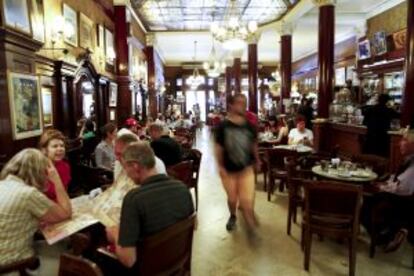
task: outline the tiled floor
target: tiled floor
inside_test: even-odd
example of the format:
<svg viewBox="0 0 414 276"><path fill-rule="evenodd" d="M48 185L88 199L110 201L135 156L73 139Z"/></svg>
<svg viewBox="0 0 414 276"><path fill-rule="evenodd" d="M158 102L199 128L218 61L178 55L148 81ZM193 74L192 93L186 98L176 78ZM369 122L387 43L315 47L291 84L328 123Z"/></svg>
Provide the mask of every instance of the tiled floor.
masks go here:
<svg viewBox="0 0 414 276"><path fill-rule="evenodd" d="M273 197L272 202L268 202L261 186L257 189L256 202L256 209L261 225L258 231L259 238L254 247L248 242L240 220L237 229L234 233L229 233L224 229L228 214L225 195L216 168L210 134L205 129L200 134L196 145L203 153L199 186L199 192L200 202L198 218L198 227L194 236L192 275L200 276L215 275L285 275L289 276L304 275L324 275L331 276L348 274L347 259L347 246L327 239L322 242L317 240L313 243L310 273L303 271L303 255L299 245L300 229L298 225L294 225L291 237L286 235L287 194L277 194ZM414 275L414 271L410 267L412 255L412 249L407 244L398 251L392 254L385 254L378 250L377 256L373 259L369 259L367 237L362 237L358 243L357 268L357 275L376 276L395 276ZM63 249L64 245L56 245L52 251L43 246L40 252L43 264L39 276L56 275L59 247Z"/></svg>

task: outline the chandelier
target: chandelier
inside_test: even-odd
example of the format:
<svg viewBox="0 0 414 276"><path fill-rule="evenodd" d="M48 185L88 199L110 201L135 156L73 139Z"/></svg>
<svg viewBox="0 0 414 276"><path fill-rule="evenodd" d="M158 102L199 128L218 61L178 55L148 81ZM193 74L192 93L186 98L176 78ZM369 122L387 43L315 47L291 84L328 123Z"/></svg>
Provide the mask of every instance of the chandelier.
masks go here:
<svg viewBox="0 0 414 276"><path fill-rule="evenodd" d="M193 91L194 90L200 85L204 83L204 77L200 75L197 67L195 67L193 71L193 74L187 79L187 83L190 87ZM194 55L193 60L195 64L196 59L196 55L197 41L194 41Z"/></svg>
<svg viewBox="0 0 414 276"><path fill-rule="evenodd" d="M221 73L222 73L226 66L226 64L224 62L220 62L217 60L215 47L214 43L214 39L212 42L212 48L210 56L209 61L204 62L203 65L204 70L207 72L208 76L214 78L219 77Z"/></svg>
<svg viewBox="0 0 414 276"><path fill-rule="evenodd" d="M219 23L214 21L211 25L211 31L214 39L222 43L224 48L228 50L239 50L243 49L246 45L246 41L251 37L255 35L258 27L256 21L250 21L246 26L240 21L241 15L239 15L236 6L236 0L231 0L231 5L229 13L225 16L224 21L228 21L224 25L220 25ZM214 19L214 13L213 15L213 21Z"/></svg>

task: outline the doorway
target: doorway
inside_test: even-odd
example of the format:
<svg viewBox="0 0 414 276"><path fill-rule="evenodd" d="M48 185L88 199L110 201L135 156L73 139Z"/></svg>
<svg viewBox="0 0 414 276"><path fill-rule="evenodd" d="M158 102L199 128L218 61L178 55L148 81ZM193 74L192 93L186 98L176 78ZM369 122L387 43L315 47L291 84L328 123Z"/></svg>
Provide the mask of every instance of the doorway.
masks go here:
<svg viewBox="0 0 414 276"><path fill-rule="evenodd" d="M206 95L205 91L199 90L198 91L190 90L191 91L186 91L185 95L186 99L186 110L187 114L190 110L193 114L193 115L197 115L199 112L200 120L205 122L207 113L206 108Z"/></svg>

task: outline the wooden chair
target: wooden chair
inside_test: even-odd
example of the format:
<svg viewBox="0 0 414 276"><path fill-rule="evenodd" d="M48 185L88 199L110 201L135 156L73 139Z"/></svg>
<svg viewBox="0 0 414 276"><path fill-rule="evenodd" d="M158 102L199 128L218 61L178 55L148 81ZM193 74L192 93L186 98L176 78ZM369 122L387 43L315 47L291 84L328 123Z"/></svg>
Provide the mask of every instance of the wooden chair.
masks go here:
<svg viewBox="0 0 414 276"><path fill-rule="evenodd" d="M26 276L30 275L25 271L28 269L33 270L37 269L40 265L40 260L36 257L32 257L24 260L18 261L17 261L7 265L0 266L0 275L8 273L17 272L18 272L20 276Z"/></svg>
<svg viewBox="0 0 414 276"><path fill-rule="evenodd" d="M60 258L59 270L58 275L61 276L103 276L101 269L93 262L80 256L76 256L64 253Z"/></svg>
<svg viewBox="0 0 414 276"><path fill-rule="evenodd" d="M385 181L390 176L389 169L389 160L386 158L375 155L367 154L360 154L352 156L352 160L353 162L361 164L364 166L370 166L372 167L374 172L377 173L378 177L378 181Z"/></svg>
<svg viewBox="0 0 414 276"><path fill-rule="evenodd" d="M191 188L194 188L195 192L196 204L196 210L198 210L198 184L199 174L202 156L202 154L199 150L195 149L191 149L187 157L187 161L192 161L192 173Z"/></svg>
<svg viewBox="0 0 414 276"><path fill-rule="evenodd" d="M190 188L193 188L193 162L191 161L183 161L175 165L168 167L167 170L168 175L177 179L181 181Z"/></svg>
<svg viewBox="0 0 414 276"><path fill-rule="evenodd" d="M180 272L184 274L191 275L192 245L196 214L194 214L189 217L169 227L164 230L145 239L142 244L138 246L139 275L143 276L168 275L176 275Z"/></svg>
<svg viewBox="0 0 414 276"><path fill-rule="evenodd" d="M113 183L113 172L107 170L102 168L88 166L82 164L78 164L75 168L73 175L74 182L82 188L82 190L86 193L96 188L101 187L105 185Z"/></svg>
<svg viewBox="0 0 414 276"><path fill-rule="evenodd" d="M305 210L302 229L302 245L305 251L304 264L305 271L309 271L312 239L312 234L316 233L319 235L342 239L347 239L349 243L349 275L354 276L356 263L356 242L359 229L359 217L362 199L362 187L358 185L352 185L329 181L304 181L305 199Z"/></svg>
<svg viewBox="0 0 414 276"><path fill-rule="evenodd" d="M275 185L275 181L277 178L280 182L279 187L279 191L283 192L285 183L287 180L287 173L285 163L286 158L297 158L297 152L292 150L286 149L270 148L272 149L267 149L266 154L266 163L268 167L269 181L269 186L267 190L268 197L268 201L270 201L272 193L273 193Z"/></svg>

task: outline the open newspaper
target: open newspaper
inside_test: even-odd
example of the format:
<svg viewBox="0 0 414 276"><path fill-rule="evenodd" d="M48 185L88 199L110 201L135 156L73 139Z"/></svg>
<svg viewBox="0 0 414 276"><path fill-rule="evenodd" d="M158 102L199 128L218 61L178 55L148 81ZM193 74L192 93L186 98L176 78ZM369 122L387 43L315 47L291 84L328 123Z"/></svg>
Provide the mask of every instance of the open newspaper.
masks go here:
<svg viewBox="0 0 414 276"><path fill-rule="evenodd" d="M135 187L131 179L126 176L125 172L122 172L112 186L96 197L92 199L87 195L83 195L79 197L71 199L72 209L72 215L71 219L56 224L44 226L41 230L48 244L53 244L87 227L97 223L101 223L108 227L118 225L120 221L120 216L123 199L128 192Z"/></svg>

